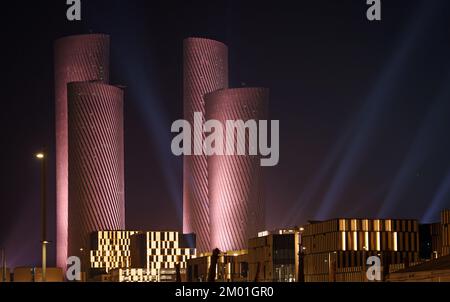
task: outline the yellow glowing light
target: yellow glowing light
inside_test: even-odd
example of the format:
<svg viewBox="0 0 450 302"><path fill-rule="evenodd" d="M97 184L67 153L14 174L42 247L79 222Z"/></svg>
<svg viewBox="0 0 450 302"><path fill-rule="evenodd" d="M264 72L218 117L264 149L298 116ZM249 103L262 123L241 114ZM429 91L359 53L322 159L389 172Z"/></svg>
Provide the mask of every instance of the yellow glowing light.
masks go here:
<svg viewBox="0 0 450 302"><path fill-rule="evenodd" d="M369 232L365 232L365 245L364 249L367 250L369 250L370 246L369 239Z"/></svg>
<svg viewBox="0 0 450 302"><path fill-rule="evenodd" d="M376 247L377 251L381 251L381 236L380 232L376 232Z"/></svg>
<svg viewBox="0 0 450 302"><path fill-rule="evenodd" d="M346 232L342 232L342 250L345 251L346 251Z"/></svg>
<svg viewBox="0 0 450 302"><path fill-rule="evenodd" d="M37 155L36 153L36 158L39 159L44 159L45 157L44 153L38 153Z"/></svg>
<svg viewBox="0 0 450 302"><path fill-rule="evenodd" d="M394 245L394 251L398 251L398 237L397 232L395 232L393 233Z"/></svg>
<svg viewBox="0 0 450 302"><path fill-rule="evenodd" d="M392 222L391 220L387 220L386 223L386 231L388 231L388 232L392 231Z"/></svg>
<svg viewBox="0 0 450 302"><path fill-rule="evenodd" d="M375 232L376 231L378 232L381 231L380 224L380 220L375 220L374 223Z"/></svg>

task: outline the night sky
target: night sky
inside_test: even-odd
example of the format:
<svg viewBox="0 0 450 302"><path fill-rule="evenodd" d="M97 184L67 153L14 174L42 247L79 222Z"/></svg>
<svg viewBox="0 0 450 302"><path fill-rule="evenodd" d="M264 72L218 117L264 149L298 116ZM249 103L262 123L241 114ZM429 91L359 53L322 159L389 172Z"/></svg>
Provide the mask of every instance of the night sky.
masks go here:
<svg viewBox="0 0 450 302"><path fill-rule="evenodd" d="M383 0L382 22L367 22L365 0L263 1L193 1L83 0L82 22L67 22L65 0L40 1L5 1L1 7L1 69L2 79L1 106L1 142L0 247L6 247L9 267L40 264L39 164L33 156L44 144L50 151L49 176L49 240L55 241L55 207L53 41L68 34L97 33L111 34L111 83L126 85L125 122L126 212L128 229L182 229L182 159L173 156L170 149L172 121L182 118L182 40L191 36L219 39L230 47L230 63L231 87L261 86L271 88L270 118L280 120L281 150L279 167L267 168L267 229L274 229L302 224L310 220L342 217L416 218L423 222L438 221L440 210L450 205L450 2L446 0ZM50 264L54 265L55 245L50 246Z"/></svg>

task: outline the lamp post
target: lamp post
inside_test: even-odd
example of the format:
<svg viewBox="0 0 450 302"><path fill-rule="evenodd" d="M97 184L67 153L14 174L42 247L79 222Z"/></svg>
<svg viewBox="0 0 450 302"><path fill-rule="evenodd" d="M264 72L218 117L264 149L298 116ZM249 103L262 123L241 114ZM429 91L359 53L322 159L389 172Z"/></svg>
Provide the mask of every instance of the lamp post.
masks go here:
<svg viewBox="0 0 450 302"><path fill-rule="evenodd" d="M42 282L46 282L47 256L47 246L49 242L47 240L47 233L46 231L47 227L46 220L46 210L47 204L46 206L47 201L46 182L47 182L46 177L46 152L41 152L36 154L36 158L41 162L41 210L42 242L41 240L42 246Z"/></svg>

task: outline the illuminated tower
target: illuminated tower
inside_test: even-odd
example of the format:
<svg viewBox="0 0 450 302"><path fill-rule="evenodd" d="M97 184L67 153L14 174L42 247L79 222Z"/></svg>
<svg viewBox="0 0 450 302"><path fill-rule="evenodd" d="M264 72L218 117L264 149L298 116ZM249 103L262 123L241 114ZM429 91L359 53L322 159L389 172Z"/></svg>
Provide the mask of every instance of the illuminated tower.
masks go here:
<svg viewBox="0 0 450 302"><path fill-rule="evenodd" d="M65 269L68 255L68 140L67 92L67 84L71 82L80 81L98 80L107 83L109 82L109 36L96 34L94 35L88 35L72 36L60 39L55 44L55 88L56 110L56 182L57 240L56 244L57 252L57 266Z"/></svg>
<svg viewBox="0 0 450 302"><path fill-rule="evenodd" d="M68 84L68 107L69 153L69 226L68 231L69 255L84 257L88 255L90 234L96 231L107 230L112 231L125 229L124 176L124 145L123 122L123 91L119 88L98 82L76 82Z"/></svg>
<svg viewBox="0 0 450 302"><path fill-rule="evenodd" d="M265 207L263 198L264 190L260 156L249 156L248 145L246 155L242 156L236 155L220 156L216 155L208 157L208 170L211 235L211 245L223 251L235 251L247 248L249 239L257 236L258 232L265 230ZM225 126L227 121L241 121L245 122L252 121L267 120L267 111L269 96L269 90L261 88L242 88L240 89L227 89L211 93L206 96L206 114L207 120L218 120ZM236 145L237 132L235 132L235 140L234 145ZM247 131L247 143L249 140L249 135Z"/></svg>
<svg viewBox="0 0 450 302"><path fill-rule="evenodd" d="M194 126L194 113L199 112L203 114L203 120L205 113L205 106L204 95L211 92L228 87L228 47L222 43L212 40L196 38L189 38L184 41L184 118ZM208 188L207 157L202 155L184 156L183 207L183 225L184 233L195 233L197 237L197 252L211 252L210 242Z"/></svg>

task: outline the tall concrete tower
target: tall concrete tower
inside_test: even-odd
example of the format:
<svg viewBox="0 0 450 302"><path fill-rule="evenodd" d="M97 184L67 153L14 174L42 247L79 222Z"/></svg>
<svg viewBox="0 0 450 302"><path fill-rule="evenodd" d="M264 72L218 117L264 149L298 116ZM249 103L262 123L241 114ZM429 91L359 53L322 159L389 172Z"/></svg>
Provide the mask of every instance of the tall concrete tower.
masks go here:
<svg viewBox="0 0 450 302"><path fill-rule="evenodd" d="M203 114L203 121L205 118L205 102L204 98L205 94L221 89L228 88L228 47L222 43L212 40L196 38L189 38L184 41L184 118L194 126L194 113L199 112ZM207 157L203 155L192 156L185 156L184 161L183 204L184 208L183 213L183 225L184 233L195 233L197 237L197 252L211 252L210 239L209 204L208 199L208 180Z"/></svg>
<svg viewBox="0 0 450 302"><path fill-rule="evenodd" d="M56 244L57 254L57 266L65 269L68 256L68 141L68 119L67 84L76 81L82 81L97 80L105 83L109 83L109 36L97 34L93 35L88 35L72 36L60 39L55 44L55 59L54 63L55 73L56 125L56 205L57 217L56 226L57 240Z"/></svg>
<svg viewBox="0 0 450 302"><path fill-rule="evenodd" d="M250 238L257 236L258 232L265 229L265 211L262 168L260 164L261 156L242 155L229 155L223 156L215 155L208 157L208 185L210 208L211 242L212 247L225 251L233 251L246 249ZM268 110L269 90L260 88L244 88L240 89L227 89L211 93L206 96L206 114L207 120L218 120L225 126L227 121L234 121L267 120ZM235 133L235 148L237 145L237 133ZM249 154L247 145L245 154ZM247 133L247 143L250 135Z"/></svg>
<svg viewBox="0 0 450 302"><path fill-rule="evenodd" d="M69 165L69 226L68 231L69 255L84 257L89 256L90 234L95 231L104 230L125 230L124 172L124 144L123 121L123 91L116 87L107 85L100 82L76 82L68 84L68 125L69 149L68 153Z"/></svg>

